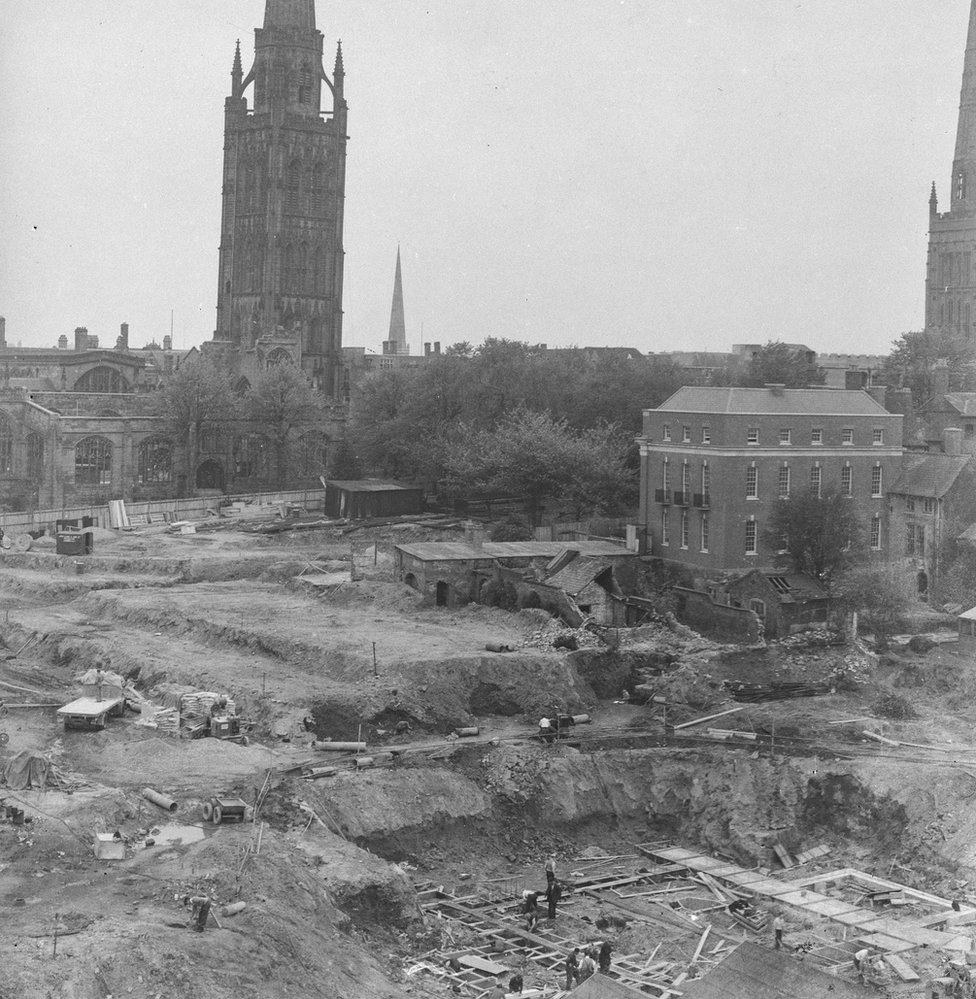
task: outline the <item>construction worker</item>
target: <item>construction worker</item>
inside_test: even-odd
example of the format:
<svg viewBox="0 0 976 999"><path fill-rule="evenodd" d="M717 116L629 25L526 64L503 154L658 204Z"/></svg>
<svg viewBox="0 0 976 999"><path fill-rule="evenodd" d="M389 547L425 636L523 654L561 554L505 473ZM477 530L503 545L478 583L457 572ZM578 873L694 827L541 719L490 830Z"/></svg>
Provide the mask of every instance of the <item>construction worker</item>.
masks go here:
<svg viewBox="0 0 976 999"><path fill-rule="evenodd" d="M773 920L774 940L774 946L776 950L780 949L782 945L784 928L785 924L781 916L777 915Z"/></svg>
<svg viewBox="0 0 976 999"><path fill-rule="evenodd" d="M596 963L587 951L583 956L579 963L579 983L584 982L596 972Z"/></svg>
<svg viewBox="0 0 976 999"><path fill-rule="evenodd" d="M523 912L526 917L526 929L530 932L534 930L538 921L538 904L537 906L538 893L532 892L526 892L523 896Z"/></svg>
<svg viewBox="0 0 976 999"><path fill-rule="evenodd" d="M601 973L608 973L611 965L612 945L609 940L605 940L600 949L598 959L599 969Z"/></svg>
<svg viewBox="0 0 976 999"><path fill-rule="evenodd" d="M555 921L557 914L557 906L562 897L562 887L559 881L554 879L547 888L545 897L548 905L548 920Z"/></svg>
<svg viewBox="0 0 976 999"><path fill-rule="evenodd" d="M519 995L522 994L524 988L523 979L521 972L516 971L514 975L510 979L508 985L508 990L509 994Z"/></svg>
<svg viewBox="0 0 976 999"><path fill-rule="evenodd" d="M579 982L579 947L574 947L571 953L567 956L565 964L565 987L564 991L570 991L574 983Z"/></svg>
<svg viewBox="0 0 976 999"><path fill-rule="evenodd" d="M505 999L506 993L500 978L499 978L491 989L483 994L486 999Z"/></svg>
<svg viewBox="0 0 976 999"><path fill-rule="evenodd" d="M865 972L868 966L868 961L872 952L870 948L863 948L854 953L853 957L854 967L857 972L860 983L865 985Z"/></svg>
<svg viewBox="0 0 976 999"><path fill-rule="evenodd" d="M544 744L551 745L553 741L554 737L552 726L549 717L545 716L539 720L539 735L541 740Z"/></svg>
<svg viewBox="0 0 976 999"><path fill-rule="evenodd" d="M554 854L550 854L547 859L545 865L545 872L547 881L547 885L551 885L556 879L556 858Z"/></svg>
<svg viewBox="0 0 976 999"><path fill-rule="evenodd" d="M183 898L184 906L189 905L191 908L191 927L197 932L203 932L206 927L212 905L212 901L209 896L201 895L192 896L188 895Z"/></svg>

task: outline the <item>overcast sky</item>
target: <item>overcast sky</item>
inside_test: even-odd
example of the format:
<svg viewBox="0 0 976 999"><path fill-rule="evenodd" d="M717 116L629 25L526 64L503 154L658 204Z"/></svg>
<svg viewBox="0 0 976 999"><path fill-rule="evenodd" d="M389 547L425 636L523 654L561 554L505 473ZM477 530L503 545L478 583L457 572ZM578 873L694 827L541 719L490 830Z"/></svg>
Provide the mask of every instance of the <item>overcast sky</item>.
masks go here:
<svg viewBox="0 0 976 999"><path fill-rule="evenodd" d="M318 0L318 25L325 35L329 73L336 39L343 41L350 110L346 210L345 344L378 347L388 327L397 242L402 243L408 339L450 342L499 335L556 345L625 344L644 350L725 349L735 341L804 341L820 351L882 351L899 332L921 327L929 184L948 193L969 0L468 0ZM0 313L7 317L8 342L48 346L80 324L113 344L120 321L130 321L134 346L168 331L173 309L178 347L209 339L214 329L223 114L235 39L242 38L247 69L264 0L7 0L0 37Z"/></svg>

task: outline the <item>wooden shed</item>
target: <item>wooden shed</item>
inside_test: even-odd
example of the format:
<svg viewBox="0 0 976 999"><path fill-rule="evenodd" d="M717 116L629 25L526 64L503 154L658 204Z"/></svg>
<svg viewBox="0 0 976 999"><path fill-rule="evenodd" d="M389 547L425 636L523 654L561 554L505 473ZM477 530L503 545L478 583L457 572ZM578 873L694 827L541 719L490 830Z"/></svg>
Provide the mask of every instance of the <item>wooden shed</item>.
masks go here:
<svg viewBox="0 0 976 999"><path fill-rule="evenodd" d="M330 480L326 481L325 510L328 516L356 520L423 513L424 503L424 493L422 488L378 479Z"/></svg>

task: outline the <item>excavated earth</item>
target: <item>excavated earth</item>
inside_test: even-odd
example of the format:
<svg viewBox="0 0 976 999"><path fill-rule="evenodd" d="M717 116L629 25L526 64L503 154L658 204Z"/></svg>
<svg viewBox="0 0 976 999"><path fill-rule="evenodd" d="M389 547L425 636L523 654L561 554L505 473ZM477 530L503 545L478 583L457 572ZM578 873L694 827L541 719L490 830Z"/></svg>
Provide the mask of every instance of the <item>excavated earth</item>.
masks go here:
<svg viewBox="0 0 976 999"><path fill-rule="evenodd" d="M94 666L122 672L150 700L182 685L228 693L254 724L250 745L173 739L126 719L100 733L62 732L50 707L14 708L0 723L11 739L4 756L28 748L46 755L63 778L59 788L0 793L27 809L30 825L0 824L0 996L51 997L332 997L348 999L426 994L404 968L444 941L441 927L424 921L413 890L416 880L445 884L508 873L555 851L568 859L591 845L622 852L649 841L689 844L748 864L774 865L773 842L795 852L821 842L832 847L831 865L852 864L886 876L897 862L901 880L937 891L976 872L976 776L950 754L885 754L863 731L909 742L970 743L973 702L946 700L975 683L973 666L947 646L923 658L904 653L884 661L812 645L741 658L667 622L626 634L619 649L591 645L568 655L551 644L561 630L539 611L513 614L481 607L445 611L390 582L392 542L407 534L378 530L357 540L375 547L353 580L320 593L300 579L308 565L342 567L349 542L326 532L274 539L232 532L186 538L158 533L99 537L99 558L77 568L42 547L0 565L0 695L11 703L61 704L75 695L71 677ZM669 725L738 706L725 724L780 740L737 746L666 736L660 708L619 702L622 691L647 678L674 701ZM833 676L840 664L849 679L823 698L745 706L727 700L723 679ZM379 751L411 746L393 765L303 781L300 764L328 760L310 746L314 738L363 739ZM201 803L218 789L253 800L273 768L258 822L216 827L200 822ZM593 716L572 744L546 748L530 738L539 715L555 710ZM219 926L193 934L182 898L203 891L216 898ZM92 835L117 830L130 842L126 860L106 863L92 857ZM880 696L901 693L909 683L915 717L887 718L874 710ZM169 816L140 796L147 785L175 796L179 809ZM481 727L475 740L456 740L449 733L468 724ZM513 654L486 653L494 640L514 646ZM242 900L246 908L224 917L221 906Z"/></svg>

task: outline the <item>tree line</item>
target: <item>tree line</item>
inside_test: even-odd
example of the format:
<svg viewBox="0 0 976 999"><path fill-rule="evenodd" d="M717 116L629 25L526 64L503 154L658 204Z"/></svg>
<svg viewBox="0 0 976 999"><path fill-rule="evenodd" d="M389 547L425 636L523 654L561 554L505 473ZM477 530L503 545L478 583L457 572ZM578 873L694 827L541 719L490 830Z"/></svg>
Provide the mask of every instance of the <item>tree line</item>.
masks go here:
<svg viewBox="0 0 976 999"><path fill-rule="evenodd" d="M242 390L236 389L229 373L205 356L186 362L155 393L152 403L153 413L165 421L173 440L180 445L187 483L193 483L200 456L201 445L206 433L216 427L229 428L237 434L256 438L260 445L260 453L249 458L261 465L261 476L284 486L298 474L297 462L300 443L310 434L316 439L323 433L326 416L325 399L314 390L303 372L292 364L282 363L268 368ZM325 474L325 451L317 462L317 474Z"/></svg>

